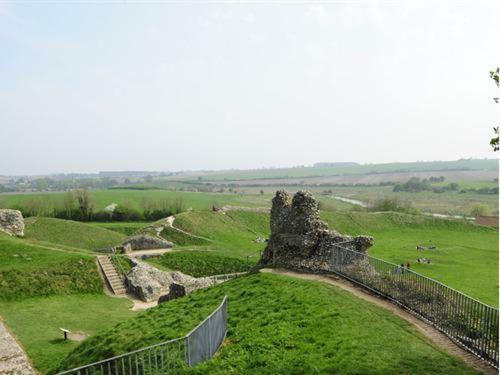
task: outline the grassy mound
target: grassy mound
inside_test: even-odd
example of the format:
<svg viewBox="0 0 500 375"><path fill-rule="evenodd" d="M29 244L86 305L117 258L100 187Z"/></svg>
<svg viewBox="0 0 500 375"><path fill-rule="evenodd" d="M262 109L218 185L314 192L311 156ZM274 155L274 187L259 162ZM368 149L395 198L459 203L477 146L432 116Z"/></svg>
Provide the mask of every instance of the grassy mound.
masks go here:
<svg viewBox="0 0 500 375"><path fill-rule="evenodd" d="M71 368L186 334L217 306L226 294L229 299L229 329L226 343L220 353L213 359L197 366L192 372L199 373L369 373L456 374L476 373L461 361L441 351L428 341L410 324L389 313L334 287L321 283L299 280L268 274L255 274L228 282L212 288L196 292L184 298L160 305L87 340L70 353L62 362L58 370Z"/></svg>
<svg viewBox="0 0 500 375"><path fill-rule="evenodd" d="M33 244L20 239L11 237L5 234L0 234L0 300L16 300L30 297L60 294L85 293L102 293L102 281L98 272L94 257L83 253L66 251Z"/></svg>
<svg viewBox="0 0 500 375"><path fill-rule="evenodd" d="M162 236L180 246L200 246L202 245L225 255L244 258L248 255L258 255L260 250L264 248L263 243L253 243L256 237L267 237L269 233L269 215L264 213L254 212L229 212L225 214L209 211L193 211L177 215L173 226L193 235L208 239L209 241L189 236L169 228L167 228L162 232Z"/></svg>
<svg viewBox="0 0 500 375"><path fill-rule="evenodd" d="M185 232L169 227L165 227L161 233L161 237L162 237L172 242L177 246L204 246L210 245L211 241L203 238L198 237L195 235L191 235Z"/></svg>
<svg viewBox="0 0 500 375"><path fill-rule="evenodd" d="M126 237L124 234L95 226L75 221L41 217L25 218L25 239L30 240L44 241L48 243L59 244L79 248L94 250L116 245L122 243Z"/></svg>
<svg viewBox="0 0 500 375"><path fill-rule="evenodd" d="M165 269L172 270L176 270L195 277L200 277L248 271L252 265L241 259L224 256L202 251L177 252L166 253L157 259L151 258L150 262Z"/></svg>
<svg viewBox="0 0 500 375"><path fill-rule="evenodd" d="M82 258L64 261L47 267L39 268L35 270L26 270L22 271L14 269L0 271L0 300L17 300L30 297L38 296L59 295L79 293L102 293L103 284L96 267L94 259Z"/></svg>

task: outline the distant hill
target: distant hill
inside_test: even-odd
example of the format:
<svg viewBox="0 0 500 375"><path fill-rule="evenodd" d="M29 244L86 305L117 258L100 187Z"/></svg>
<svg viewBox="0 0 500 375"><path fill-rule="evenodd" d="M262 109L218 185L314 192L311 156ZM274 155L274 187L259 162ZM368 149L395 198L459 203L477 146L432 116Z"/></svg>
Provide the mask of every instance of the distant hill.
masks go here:
<svg viewBox="0 0 500 375"><path fill-rule="evenodd" d="M351 175L395 173L422 172L457 171L489 171L494 172L498 171L498 159L461 159L454 161L425 161L401 163L367 164L345 163L325 163L329 166L320 166L318 162L314 166L308 167L278 168L266 169L242 170L212 171L189 172L178 174L166 179L185 180L195 180L200 177L203 181L233 181L275 179L306 178Z"/></svg>
<svg viewBox="0 0 500 375"><path fill-rule="evenodd" d="M344 167L348 167L360 165L358 163L354 162L318 162L313 165L313 167L318 168L327 168Z"/></svg>

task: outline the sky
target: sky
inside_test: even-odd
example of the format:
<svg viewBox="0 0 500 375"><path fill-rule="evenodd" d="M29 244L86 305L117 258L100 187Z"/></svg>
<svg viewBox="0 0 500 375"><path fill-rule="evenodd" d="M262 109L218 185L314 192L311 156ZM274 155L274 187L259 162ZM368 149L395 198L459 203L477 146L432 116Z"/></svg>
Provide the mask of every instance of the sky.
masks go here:
<svg viewBox="0 0 500 375"><path fill-rule="evenodd" d="M500 64L500 0L438 1L224 2L10 2L0 1L0 174L7 175L135 170L165 171L293 166L324 162L353 161L363 163L497 157L488 144L494 126L500 122L500 106L491 99L499 93L488 72Z"/></svg>

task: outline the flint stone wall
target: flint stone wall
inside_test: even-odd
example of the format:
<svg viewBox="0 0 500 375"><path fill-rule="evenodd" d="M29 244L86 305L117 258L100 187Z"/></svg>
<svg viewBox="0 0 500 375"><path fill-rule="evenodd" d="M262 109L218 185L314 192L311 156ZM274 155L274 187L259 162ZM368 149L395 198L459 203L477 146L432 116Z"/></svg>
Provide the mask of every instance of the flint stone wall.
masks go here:
<svg viewBox="0 0 500 375"><path fill-rule="evenodd" d="M358 236L354 237L341 234L334 230L329 230L327 224L320 219L320 213L318 205L312 194L306 191L299 191L292 198L288 192L281 190L276 193L272 201L270 220L271 236L259 262L259 267L270 266L319 273L329 271L335 244L343 243L342 246L359 252L366 253L367 249L373 245L373 238L368 236Z"/></svg>
<svg viewBox="0 0 500 375"><path fill-rule="evenodd" d="M134 266L130 272L125 277L125 281L128 291L136 295L137 297L146 302L157 300L162 296L169 293L172 284L178 284L184 287L186 295L196 290L214 285L216 283L215 279L207 277L203 278L195 278L177 271L170 272L162 271L148 264L132 259Z"/></svg>
<svg viewBox="0 0 500 375"><path fill-rule="evenodd" d="M16 236L23 237L24 235L24 220L22 214L19 210L5 209L0 209L0 230L12 236Z"/></svg>
<svg viewBox="0 0 500 375"><path fill-rule="evenodd" d="M123 247L128 249L135 250L156 249L160 249L169 248L173 247L173 243L162 238L149 235L145 234L140 234L142 235L137 235L129 238L123 243Z"/></svg>

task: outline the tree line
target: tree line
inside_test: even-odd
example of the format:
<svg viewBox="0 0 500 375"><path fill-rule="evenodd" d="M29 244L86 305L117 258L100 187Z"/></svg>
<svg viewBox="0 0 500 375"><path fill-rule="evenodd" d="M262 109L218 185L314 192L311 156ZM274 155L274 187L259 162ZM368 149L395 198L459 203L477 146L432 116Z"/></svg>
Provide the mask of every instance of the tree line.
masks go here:
<svg viewBox="0 0 500 375"><path fill-rule="evenodd" d="M101 221L105 222L118 221L153 221L186 211L184 202L181 198L173 199L153 199L145 197L141 201L138 208L129 201L118 204L111 204L103 209L97 210L95 202L88 190L84 189L76 189L71 191L66 192L58 201L48 200L41 197L34 197L18 203L11 208L20 210L25 217L38 216L53 217L63 219L81 221Z"/></svg>

